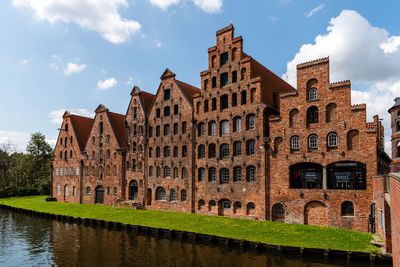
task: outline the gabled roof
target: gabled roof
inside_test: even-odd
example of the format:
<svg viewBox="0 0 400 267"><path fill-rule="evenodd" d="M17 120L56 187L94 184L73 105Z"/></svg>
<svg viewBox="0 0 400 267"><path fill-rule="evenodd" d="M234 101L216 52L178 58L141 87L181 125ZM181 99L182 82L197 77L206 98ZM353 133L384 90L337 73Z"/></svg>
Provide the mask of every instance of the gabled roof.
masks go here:
<svg viewBox="0 0 400 267"><path fill-rule="evenodd" d="M150 108L154 98L155 98L155 95L152 94L147 92L142 91L142 93L141 91L142 95L144 104L145 111L147 115L148 113Z"/></svg>
<svg viewBox="0 0 400 267"><path fill-rule="evenodd" d="M184 82L177 80L176 81L178 85L186 96L193 106L193 99L195 96L197 94L201 92L202 91L198 88Z"/></svg>
<svg viewBox="0 0 400 267"><path fill-rule="evenodd" d="M93 119L77 115L71 114L70 116L70 120L71 122L76 135L76 138L78 142L80 150L84 151L87 141L89 137L92 126L94 120Z"/></svg>
<svg viewBox="0 0 400 267"><path fill-rule="evenodd" d="M119 145L121 148L124 147L125 143L125 125L124 123L125 119L125 115L120 114L108 111L107 113L110 120L111 125L113 129L117 140Z"/></svg>

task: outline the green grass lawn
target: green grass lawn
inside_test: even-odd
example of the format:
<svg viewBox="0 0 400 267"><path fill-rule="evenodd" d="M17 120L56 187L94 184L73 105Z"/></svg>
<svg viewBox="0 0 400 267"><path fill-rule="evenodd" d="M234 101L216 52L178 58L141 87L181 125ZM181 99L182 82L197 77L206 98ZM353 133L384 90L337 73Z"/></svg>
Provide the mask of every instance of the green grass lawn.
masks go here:
<svg viewBox="0 0 400 267"><path fill-rule="evenodd" d="M278 222L260 221L213 216L153 210L136 210L128 208L117 208L108 206L87 204L79 204L55 202L45 202L45 196L32 196L26 197L0 199L0 203L11 206L38 211L62 215L111 221L139 225L194 232L233 238L279 245L316 248L328 248L333 249L380 253L378 248L369 243L373 238L371 234L341 229L318 226L276 223Z"/></svg>

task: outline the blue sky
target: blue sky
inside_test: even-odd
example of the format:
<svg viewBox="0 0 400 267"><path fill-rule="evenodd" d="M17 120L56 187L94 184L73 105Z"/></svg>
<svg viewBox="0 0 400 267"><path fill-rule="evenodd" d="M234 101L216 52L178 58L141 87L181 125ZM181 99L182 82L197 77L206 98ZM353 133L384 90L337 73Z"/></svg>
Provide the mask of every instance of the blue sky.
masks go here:
<svg viewBox="0 0 400 267"><path fill-rule="evenodd" d="M23 151L31 133L39 131L54 145L63 111L67 109L74 113L91 116L99 104L105 104L111 111L125 113L133 85L137 85L143 90L154 93L158 86L160 76L167 67L177 74L177 78L199 87L200 73L207 68L207 49L215 44L215 31L232 23L235 27L235 35L242 35L244 39L244 50L278 75L295 85L295 64L330 55L331 67L331 82L347 79L352 81L353 103L368 103L368 121L374 113L384 118L387 149L390 142L390 135L387 110L393 103L393 97L400 94L400 1L337 1L253 0L247 1L225 0L0 0L0 72L2 77L0 87L0 143L12 143L18 150Z"/></svg>

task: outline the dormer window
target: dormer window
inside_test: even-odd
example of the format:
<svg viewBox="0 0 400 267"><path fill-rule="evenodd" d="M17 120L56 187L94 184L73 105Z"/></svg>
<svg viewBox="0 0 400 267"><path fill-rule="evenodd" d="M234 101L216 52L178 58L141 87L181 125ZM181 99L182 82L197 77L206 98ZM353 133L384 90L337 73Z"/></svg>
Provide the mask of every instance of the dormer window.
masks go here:
<svg viewBox="0 0 400 267"><path fill-rule="evenodd" d="M316 100L318 97L318 92L317 88L311 88L310 90L309 88L308 95L308 99L309 101L314 100Z"/></svg>
<svg viewBox="0 0 400 267"><path fill-rule="evenodd" d="M222 53L220 57L220 66L222 66L228 63L228 52L224 52L226 53Z"/></svg>
<svg viewBox="0 0 400 267"><path fill-rule="evenodd" d="M169 100L170 98L170 89L165 89L164 92L164 100Z"/></svg>

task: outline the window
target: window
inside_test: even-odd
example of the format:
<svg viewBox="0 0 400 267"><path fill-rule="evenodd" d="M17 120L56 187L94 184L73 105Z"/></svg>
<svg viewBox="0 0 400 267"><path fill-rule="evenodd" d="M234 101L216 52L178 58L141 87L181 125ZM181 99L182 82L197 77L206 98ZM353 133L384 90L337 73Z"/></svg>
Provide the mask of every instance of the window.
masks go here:
<svg viewBox="0 0 400 267"><path fill-rule="evenodd" d="M239 117L235 117L234 119L233 132L240 132L241 130L241 118Z"/></svg>
<svg viewBox="0 0 400 267"><path fill-rule="evenodd" d="M253 166L248 166L246 169L246 181L249 182L255 182L255 172L256 168Z"/></svg>
<svg viewBox="0 0 400 267"><path fill-rule="evenodd" d="M175 104L174 107L174 115L178 115L179 111L179 108L177 104Z"/></svg>
<svg viewBox="0 0 400 267"><path fill-rule="evenodd" d="M91 167L91 175L94 176L95 174L95 168L93 167Z"/></svg>
<svg viewBox="0 0 400 267"><path fill-rule="evenodd" d="M328 148L336 148L338 145L338 138L336 133L334 132L330 133L329 133L327 137L327 142Z"/></svg>
<svg viewBox="0 0 400 267"><path fill-rule="evenodd" d="M215 67L216 55L213 55L211 58L211 67L214 68Z"/></svg>
<svg viewBox="0 0 400 267"><path fill-rule="evenodd" d="M235 141L233 144L233 156L240 156L241 154L241 142L239 141Z"/></svg>
<svg viewBox="0 0 400 267"><path fill-rule="evenodd" d="M214 144L209 144L208 147L208 158L215 158L216 156L216 145Z"/></svg>
<svg viewBox="0 0 400 267"><path fill-rule="evenodd" d="M149 149L149 158L153 157L153 149L151 146Z"/></svg>
<svg viewBox="0 0 400 267"><path fill-rule="evenodd" d="M157 108L156 111L156 117L159 118L160 118L160 108Z"/></svg>
<svg viewBox="0 0 400 267"><path fill-rule="evenodd" d="M182 202L187 201L187 194L186 190L182 189L184 190L181 190L181 200Z"/></svg>
<svg viewBox="0 0 400 267"><path fill-rule="evenodd" d="M109 149L107 149L106 154L107 159L110 159L111 153Z"/></svg>
<svg viewBox="0 0 400 267"><path fill-rule="evenodd" d="M136 153L137 149L137 145L136 142L133 142L132 145L132 152L135 153Z"/></svg>
<svg viewBox="0 0 400 267"><path fill-rule="evenodd" d="M173 149L173 157L178 157L178 148L176 145Z"/></svg>
<svg viewBox="0 0 400 267"><path fill-rule="evenodd" d="M55 176L58 176L58 168L55 168Z"/></svg>
<svg viewBox="0 0 400 267"><path fill-rule="evenodd" d="M242 91L241 94L241 105L245 105L247 102L247 95L246 91Z"/></svg>
<svg viewBox="0 0 400 267"><path fill-rule="evenodd" d="M75 198L76 194L76 186L73 186L73 192L72 194Z"/></svg>
<svg viewBox="0 0 400 267"><path fill-rule="evenodd" d="M170 178L170 168L167 166L165 166L164 169L164 178Z"/></svg>
<svg viewBox="0 0 400 267"><path fill-rule="evenodd" d="M133 136L137 136L137 125L135 124L134 123L132 127L133 131L132 132Z"/></svg>
<svg viewBox="0 0 400 267"><path fill-rule="evenodd" d="M220 109L221 111L228 108L228 95L225 94L221 96L220 99Z"/></svg>
<svg viewBox="0 0 400 267"><path fill-rule="evenodd" d="M238 106L237 105L237 93L232 93L232 107Z"/></svg>
<svg viewBox="0 0 400 267"><path fill-rule="evenodd" d="M133 110L133 119L137 119L137 107L134 107Z"/></svg>
<svg viewBox="0 0 400 267"><path fill-rule="evenodd" d="M255 128L255 116L252 114L251 114L247 116L246 126L247 130L254 130Z"/></svg>
<svg viewBox="0 0 400 267"><path fill-rule="evenodd" d="M290 147L293 150L299 150L300 148L300 140L299 136L293 136L292 138L291 136Z"/></svg>
<svg viewBox="0 0 400 267"><path fill-rule="evenodd" d="M231 55L232 61L235 61L235 57L237 50L236 46L235 48L233 48L231 53L233 53Z"/></svg>
<svg viewBox="0 0 400 267"><path fill-rule="evenodd" d="M60 138L60 145L63 145L63 138Z"/></svg>
<svg viewBox="0 0 400 267"><path fill-rule="evenodd" d="M169 124L165 124L164 127L164 136L166 136L170 135L170 125Z"/></svg>
<svg viewBox="0 0 400 267"><path fill-rule="evenodd" d="M60 176L63 176L63 170L65 169L61 168L59 169L60 173Z"/></svg>
<svg viewBox="0 0 400 267"><path fill-rule="evenodd" d="M173 129L173 133L174 135L178 134L178 123L174 123Z"/></svg>
<svg viewBox="0 0 400 267"><path fill-rule="evenodd" d="M233 71L232 74L232 83L238 82L237 81L237 71Z"/></svg>
<svg viewBox="0 0 400 267"><path fill-rule="evenodd" d="M354 216L354 207L353 203L349 201L346 201L341 204L341 216Z"/></svg>
<svg viewBox="0 0 400 267"><path fill-rule="evenodd" d="M236 213L238 213L236 212L242 208L242 204L240 202L236 202L235 201L234 206L233 212Z"/></svg>
<svg viewBox="0 0 400 267"><path fill-rule="evenodd" d="M212 168L209 168L208 173L208 181L212 182L215 181L216 181L216 169L214 167L210 167Z"/></svg>
<svg viewBox="0 0 400 267"><path fill-rule="evenodd" d="M187 177L187 172L186 168L183 167L182 169L182 173L181 176L182 174L182 179L186 179Z"/></svg>
<svg viewBox="0 0 400 267"><path fill-rule="evenodd" d="M172 201L176 201L176 194L175 189L171 189L170 192L170 199L171 203Z"/></svg>
<svg viewBox="0 0 400 267"><path fill-rule="evenodd" d="M68 151L65 151L64 155L64 159L67 160L68 158Z"/></svg>
<svg viewBox="0 0 400 267"><path fill-rule="evenodd" d="M400 123L399 119L396 123L396 132L399 132L400 130Z"/></svg>
<svg viewBox="0 0 400 267"><path fill-rule="evenodd" d="M170 116L170 108L171 107L168 106L164 107L164 116L167 117L165 116Z"/></svg>
<svg viewBox="0 0 400 267"><path fill-rule="evenodd" d="M202 206L203 208L205 206L205 202L202 198L200 201L199 199L198 206L199 211L200 210Z"/></svg>
<svg viewBox="0 0 400 267"><path fill-rule="evenodd" d="M107 135L106 140L107 143L110 143L110 135Z"/></svg>
<svg viewBox="0 0 400 267"><path fill-rule="evenodd" d="M117 195L117 188L115 186L113 189L113 194L116 195Z"/></svg>
<svg viewBox="0 0 400 267"><path fill-rule="evenodd" d="M314 134L313 134L309 136L308 139L308 147L311 149L317 149L318 147L318 136Z"/></svg>
<svg viewBox="0 0 400 267"><path fill-rule="evenodd" d="M289 126L292 127L296 124L299 111L297 110L299 109L292 109L289 114Z"/></svg>
<svg viewBox="0 0 400 267"><path fill-rule="evenodd" d="M220 56L220 66L224 65L228 63L228 52L224 52L226 53L222 53Z"/></svg>
<svg viewBox="0 0 400 267"><path fill-rule="evenodd" d="M149 137L152 137L153 135L153 127L149 127Z"/></svg>
<svg viewBox="0 0 400 267"><path fill-rule="evenodd" d="M255 210L255 204L252 202L251 202L247 204L246 209L246 213L247 215L252 214Z"/></svg>
<svg viewBox="0 0 400 267"><path fill-rule="evenodd" d="M229 145L227 144L221 144L220 147L220 157L221 159L226 158L230 157L229 156Z"/></svg>
<svg viewBox="0 0 400 267"><path fill-rule="evenodd" d="M158 189L157 187L156 194L156 200L161 201L165 201L166 199L166 192L164 188L160 187Z"/></svg>
<svg viewBox="0 0 400 267"><path fill-rule="evenodd" d="M307 124L318 123L318 108L316 106L312 106L307 109Z"/></svg>
<svg viewBox="0 0 400 267"><path fill-rule="evenodd" d="M200 110L201 101L200 103L200 101L196 103L196 113L199 114Z"/></svg>
<svg viewBox="0 0 400 267"><path fill-rule="evenodd" d="M136 159L132 159L132 170L135 171L136 169Z"/></svg>
<svg viewBox="0 0 400 267"><path fill-rule="evenodd" d="M255 140L248 140L246 143L246 154L249 155L254 155L255 153Z"/></svg>
<svg viewBox="0 0 400 267"><path fill-rule="evenodd" d="M212 77L212 88L214 88L218 85L216 85L217 79L216 77Z"/></svg>
<svg viewBox="0 0 400 267"><path fill-rule="evenodd" d="M216 125L215 121L210 121L209 123L208 134L211 136L215 136L216 134Z"/></svg>
<svg viewBox="0 0 400 267"><path fill-rule="evenodd" d="M300 163L289 166L290 178L290 188L317 189L322 189L322 166L318 164L312 163Z"/></svg>
<svg viewBox="0 0 400 267"><path fill-rule="evenodd" d="M113 167L113 175L117 175L117 167L115 164Z"/></svg>
<svg viewBox="0 0 400 267"><path fill-rule="evenodd" d="M61 150L60 153L60 159L62 159L63 152ZM61 138L61 140L62 140L62 139Z"/></svg>
<svg viewBox="0 0 400 267"><path fill-rule="evenodd" d="M216 98L212 98L212 109L213 111L217 109L217 99Z"/></svg>
<svg viewBox="0 0 400 267"><path fill-rule="evenodd" d="M70 150L70 158L72 158L72 150Z"/></svg>
<svg viewBox="0 0 400 267"><path fill-rule="evenodd" d="M164 149L164 157L170 157L170 147L169 146L165 146Z"/></svg>
<svg viewBox="0 0 400 267"><path fill-rule="evenodd" d="M178 168L175 167L173 170L173 177L174 179L178 179L179 175L178 174Z"/></svg>
<svg viewBox="0 0 400 267"><path fill-rule="evenodd" d="M256 89L254 88L252 88L250 92L250 103L253 103L255 101Z"/></svg>
<svg viewBox="0 0 400 267"><path fill-rule="evenodd" d="M203 168L199 168L198 171L198 181L205 181L205 169Z"/></svg>
<svg viewBox="0 0 400 267"><path fill-rule="evenodd" d="M246 72L246 68L242 68L241 71L241 80L245 80L244 79Z"/></svg>
<svg viewBox="0 0 400 267"><path fill-rule="evenodd" d="M149 177L152 177L153 175L153 170L154 172L153 166L150 166L149 169Z"/></svg>
<svg viewBox="0 0 400 267"><path fill-rule="evenodd" d="M205 158L205 146L203 145L199 145L198 148L198 158L200 159Z"/></svg>
<svg viewBox="0 0 400 267"><path fill-rule="evenodd" d="M143 150L143 146L141 145L139 145L139 149L138 150L140 154Z"/></svg>
<svg viewBox="0 0 400 267"><path fill-rule="evenodd" d="M198 137L204 136L205 134L205 124L203 123L199 123L198 128Z"/></svg>
<svg viewBox="0 0 400 267"><path fill-rule="evenodd" d="M70 167L70 176L73 176L74 174L74 168L72 167Z"/></svg>
<svg viewBox="0 0 400 267"><path fill-rule="evenodd" d="M318 92L317 88L311 88L310 90L309 88L308 95L308 100L316 100L318 97Z"/></svg>
<svg viewBox="0 0 400 267"><path fill-rule="evenodd" d="M228 83L228 73L224 72L226 73L222 73L220 77L220 85L223 86L227 85Z"/></svg>
<svg viewBox="0 0 400 267"><path fill-rule="evenodd" d="M67 167L65 167L65 176L69 176L69 168Z"/></svg>
<svg viewBox="0 0 400 267"><path fill-rule="evenodd" d="M102 180L103 178L103 168L101 165L98 169L98 174L99 180Z"/></svg>
<svg viewBox="0 0 400 267"><path fill-rule="evenodd" d="M99 125L99 134L103 134L104 130L103 126L103 122L100 122Z"/></svg>
<svg viewBox="0 0 400 267"><path fill-rule="evenodd" d="M332 163L327 166L327 189L353 190L366 190L366 165L362 163L353 161L341 161Z"/></svg>
<svg viewBox="0 0 400 267"><path fill-rule="evenodd" d="M187 157L187 147L186 146L182 146L182 157Z"/></svg>
<svg viewBox="0 0 400 267"><path fill-rule="evenodd" d="M100 150L99 155L99 162L102 163L103 161L104 156L103 158L103 152L104 151Z"/></svg>
<svg viewBox="0 0 400 267"><path fill-rule="evenodd" d="M331 103L327 105L326 110L326 123L329 123L336 120L337 106L335 103Z"/></svg>
<svg viewBox="0 0 400 267"><path fill-rule="evenodd" d="M158 126L160 125L156 126L156 136L159 137L160 135L160 126Z"/></svg>
<svg viewBox="0 0 400 267"><path fill-rule="evenodd" d="M209 110L209 102L207 98L204 102L204 112L208 112Z"/></svg>
<svg viewBox="0 0 400 267"><path fill-rule="evenodd" d="M164 100L169 100L170 98L170 89L165 89L164 92Z"/></svg>
<svg viewBox="0 0 400 267"><path fill-rule="evenodd" d="M220 184L229 183L229 169L225 168L223 168L222 170L221 168L220 175Z"/></svg>
<svg viewBox="0 0 400 267"><path fill-rule="evenodd" d="M106 169L106 174L109 175L111 174L111 170L110 166L107 166Z"/></svg>
<svg viewBox="0 0 400 267"><path fill-rule="evenodd" d="M111 190L109 186L108 186L106 190L108 191L106 191L107 195L110 195L110 190Z"/></svg>
<svg viewBox="0 0 400 267"><path fill-rule="evenodd" d="M229 134L229 121L227 120L223 120L225 121L222 121L220 125L221 127L220 126L221 132L221 136L224 135Z"/></svg>
<svg viewBox="0 0 400 267"><path fill-rule="evenodd" d="M91 195L91 188L88 186L86 189L86 195Z"/></svg>
<svg viewBox="0 0 400 267"><path fill-rule="evenodd" d="M285 211L283 205L281 203L277 203L272 206L272 221L283 222L285 222Z"/></svg>
<svg viewBox="0 0 400 267"><path fill-rule="evenodd" d="M159 178L160 178L161 174L161 168L158 166L157 165L156 172L156 177Z"/></svg>
<svg viewBox="0 0 400 267"><path fill-rule="evenodd" d="M203 85L204 90L207 90L208 86L208 79L205 79L204 82L204 87Z"/></svg>
<svg viewBox="0 0 400 267"><path fill-rule="evenodd" d="M75 175L78 176L79 176L79 172L80 168L78 167L76 167L75 170Z"/></svg>
<svg viewBox="0 0 400 267"><path fill-rule="evenodd" d="M223 209L230 209L231 207L231 202L228 200L224 200L226 201L223 201L221 205Z"/></svg>
<svg viewBox="0 0 400 267"><path fill-rule="evenodd" d="M187 130L187 123L186 122L182 122L182 134L185 134Z"/></svg>
<svg viewBox="0 0 400 267"><path fill-rule="evenodd" d="M156 156L158 159L161 155L160 154L160 147L156 147Z"/></svg>
<svg viewBox="0 0 400 267"><path fill-rule="evenodd" d="M95 145L95 137L92 137L92 145Z"/></svg>
<svg viewBox="0 0 400 267"><path fill-rule="evenodd" d="M234 166L233 173L233 181L236 182L241 181L242 179L242 168L237 166L235 168Z"/></svg>
<svg viewBox="0 0 400 267"><path fill-rule="evenodd" d="M56 186L56 195L59 195L57 196L61 195L61 186L62 185L58 184Z"/></svg>

